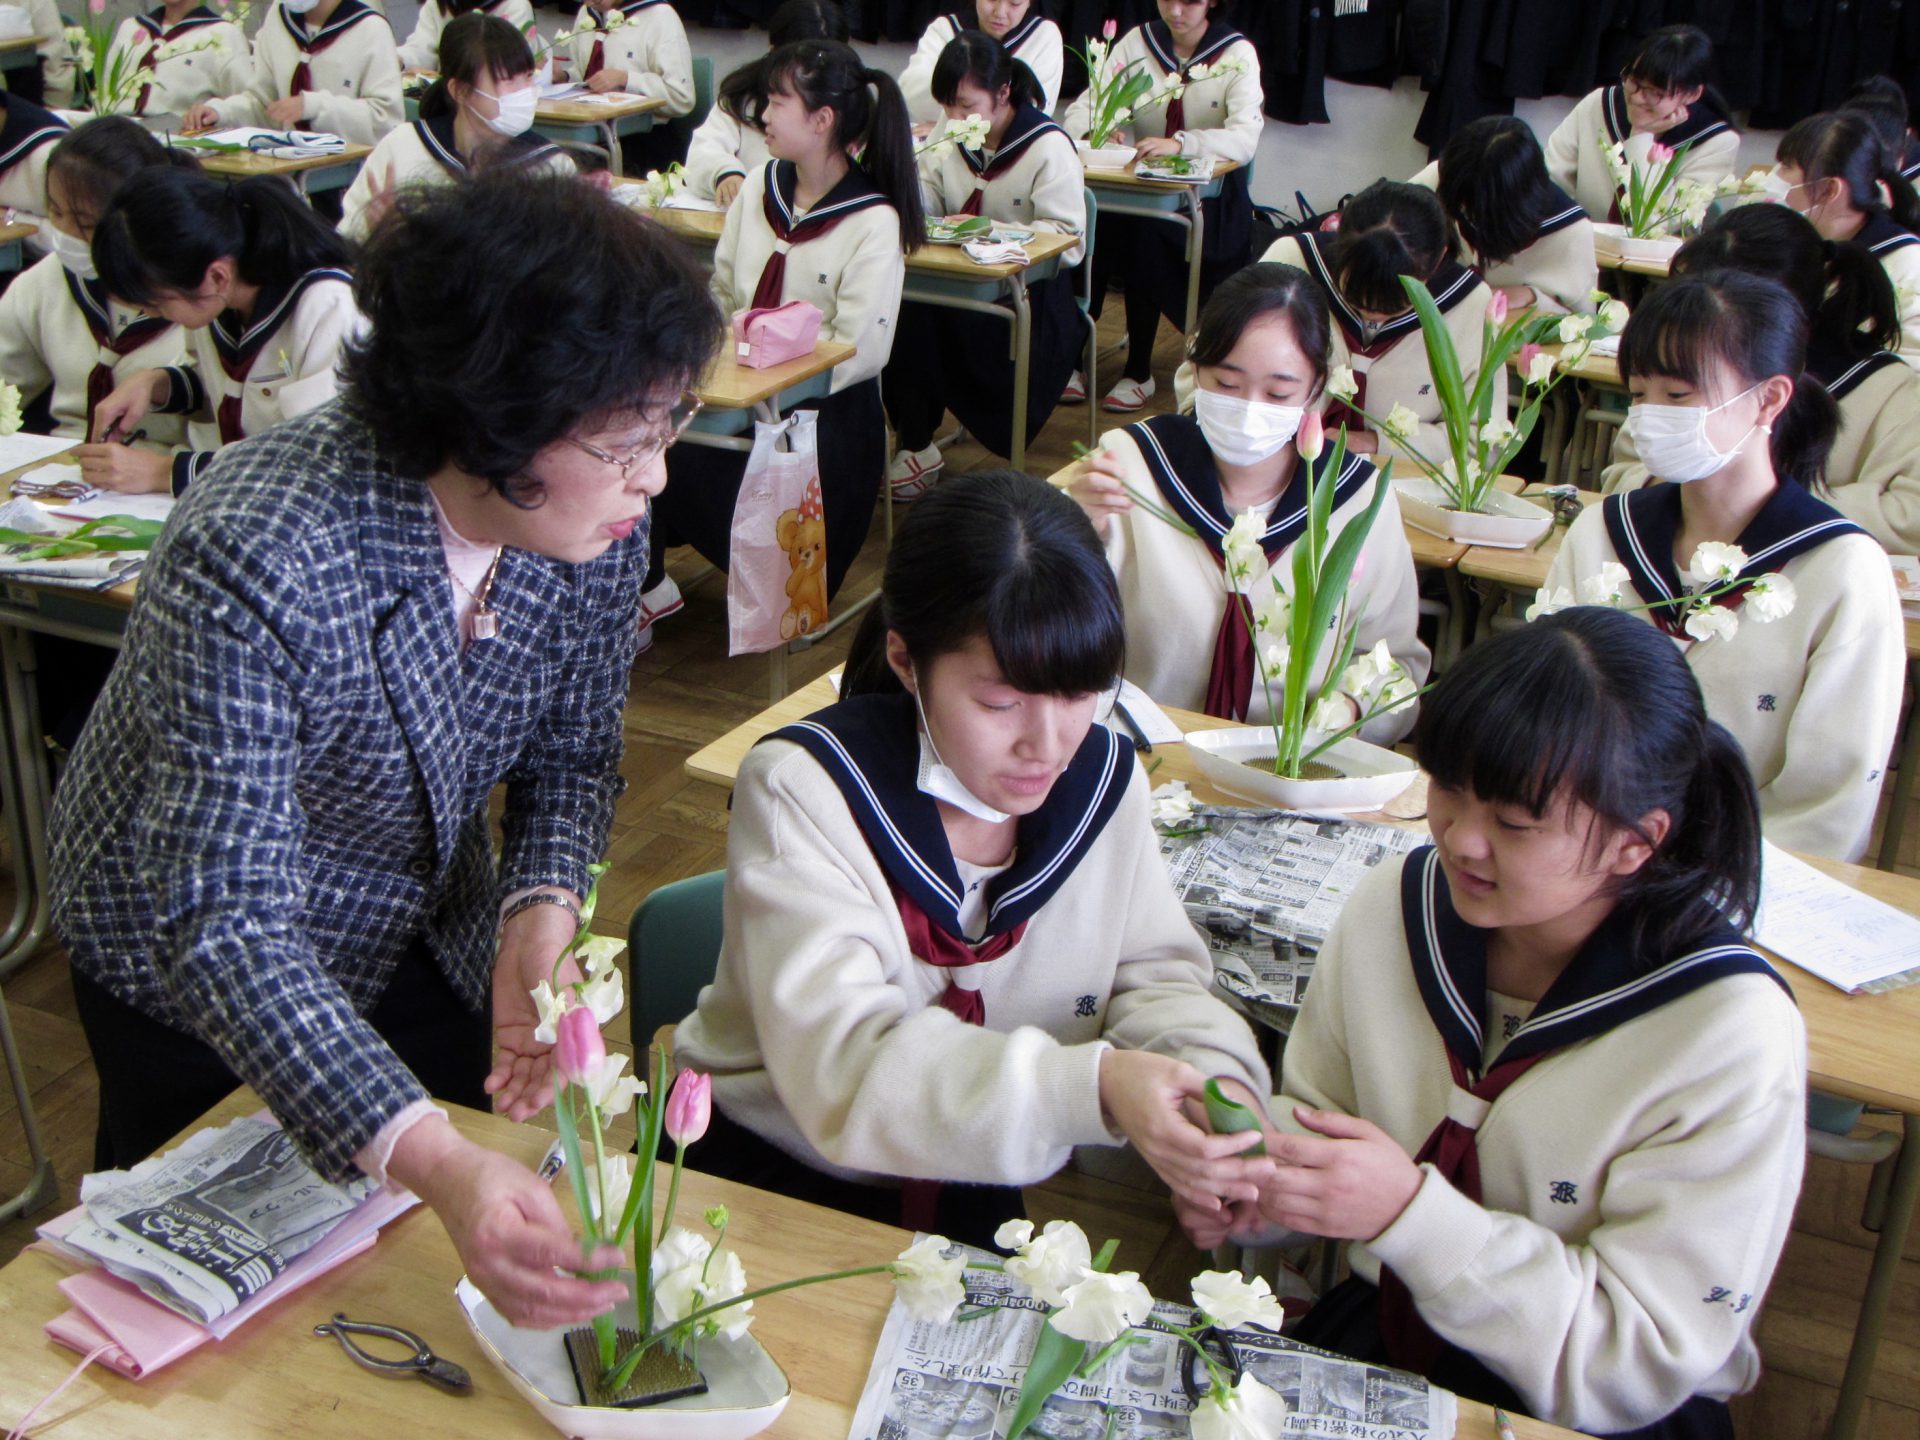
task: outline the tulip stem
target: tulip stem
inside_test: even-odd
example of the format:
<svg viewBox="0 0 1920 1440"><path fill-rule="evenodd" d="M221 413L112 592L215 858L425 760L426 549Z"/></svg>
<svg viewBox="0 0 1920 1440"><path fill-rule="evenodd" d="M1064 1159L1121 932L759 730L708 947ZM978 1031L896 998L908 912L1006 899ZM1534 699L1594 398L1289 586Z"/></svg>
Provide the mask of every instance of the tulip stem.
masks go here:
<svg viewBox="0 0 1920 1440"><path fill-rule="evenodd" d="M658 1232L664 1237L672 1225L680 1184L686 1146L683 1141L676 1141L676 1148L671 1175L669 1190L663 1217Z"/></svg>

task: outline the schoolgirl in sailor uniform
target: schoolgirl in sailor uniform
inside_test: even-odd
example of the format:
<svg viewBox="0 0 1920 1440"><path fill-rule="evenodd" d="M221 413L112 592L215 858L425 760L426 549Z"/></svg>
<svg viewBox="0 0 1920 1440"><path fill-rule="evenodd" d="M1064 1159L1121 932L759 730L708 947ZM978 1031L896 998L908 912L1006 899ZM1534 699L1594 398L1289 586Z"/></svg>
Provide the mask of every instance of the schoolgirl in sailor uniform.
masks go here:
<svg viewBox="0 0 1920 1440"><path fill-rule="evenodd" d="M41 225L42 237L47 234L47 171L52 146L68 133L68 125L52 112L18 96L0 90L0 207L12 210L19 221Z"/></svg>
<svg viewBox="0 0 1920 1440"><path fill-rule="evenodd" d="M783 48L768 58L766 102L754 115L775 158L749 178L729 212L716 250L712 284L724 314L806 300L824 314L821 336L856 346L856 356L834 369L830 396L817 403L819 460L827 534L827 582L832 595L864 541L888 458L879 377L891 352L908 252L924 238L924 221L905 106L892 79L838 42L804 41ZM662 566L667 545L692 544L715 565L727 565L732 514L746 462L740 452L686 442L668 451L669 486L654 506L653 565L645 604L648 618L670 613L679 600Z"/></svg>
<svg viewBox="0 0 1920 1440"><path fill-rule="evenodd" d="M400 64L392 31L384 17L361 0L281 0L255 34L252 74L244 89L196 104L182 118L182 130L240 126L296 126L340 135L350 142L373 145L404 119Z"/></svg>
<svg viewBox="0 0 1920 1440"><path fill-rule="evenodd" d="M239 25L194 0L171 0L166 6L122 20L112 44L132 59L142 72L141 84L122 105L132 115L182 115L199 102L242 89L251 69L251 46ZM175 45L183 48L162 58L159 51Z"/></svg>
<svg viewBox="0 0 1920 1440"><path fill-rule="evenodd" d="M439 77L421 100L419 118L382 138L345 194L340 230L350 238L364 242L400 186L454 183L475 167L516 166L535 173L575 174L574 162L557 146L531 133L536 105L533 55L520 31L506 20L482 12L469 12L448 23L440 38Z"/></svg>
<svg viewBox="0 0 1920 1440"><path fill-rule="evenodd" d="M1732 1434L1725 1400L1754 1386L1761 1366L1752 1330L1790 1226L1805 1160L1806 1032L1787 984L1744 939L1759 893L1760 841L1753 787L1735 739L1707 716L1688 668L1661 637L1621 613L1580 606L1472 647L1427 698L1417 735L1434 844L1384 862L1360 882L1327 939L1287 1046L1268 1150L1280 1161L1258 1204L1268 1223L1348 1241L1352 1276L1311 1308L1293 1338L1369 1361L1407 1367L1460 1394L1592 1434L1647 1440L1703 1440ZM1191 1229L1204 1246L1226 1229L1217 1218Z"/></svg>
<svg viewBox="0 0 1920 1440"><path fill-rule="evenodd" d="M1212 1074L1258 1095L1264 1066L1247 1026L1211 992L1211 963L1172 892L1147 813L1149 783L1127 740L1093 722L1097 693L1111 686L1124 646L1118 598L1091 528L1067 497L1028 477L1002 471L957 476L914 508L894 538L881 598L854 643L841 702L766 738L743 761L729 827L724 943L716 977L674 1036L676 1059L713 1076L714 1124L703 1144L703 1168L835 1207L980 1243L1022 1210L1019 1190L1064 1166L1075 1146L1130 1143L1198 1213L1255 1194L1268 1162L1234 1159L1246 1137L1203 1135L1178 1108Z"/></svg>
<svg viewBox="0 0 1920 1440"><path fill-rule="evenodd" d="M142 168L168 165L170 152L142 127L121 116L88 121L54 144L48 169L49 225L56 250L18 275L0 297L0 373L29 400L47 390L53 434L85 441L92 435L92 407L125 377L141 369L178 363L185 346L178 326L112 301L94 272L89 245L95 222L118 183ZM184 440L184 427L171 417L152 417L138 446L163 455Z"/></svg>
<svg viewBox="0 0 1920 1440"><path fill-rule="evenodd" d="M765 56L733 71L720 83L713 107L692 136L683 169L683 183L696 195L730 207L747 175L761 169L770 158L763 133L748 117L756 103L763 104ZM799 40L820 39L847 42L848 28L840 6L833 0L784 0L768 22L769 52Z"/></svg>
<svg viewBox="0 0 1920 1440"><path fill-rule="evenodd" d="M1618 221L1618 189L1606 156L1613 145L1627 143L1630 155L1639 150L1632 137L1642 136L1673 149L1688 146L1677 167L1677 178L1711 189L1732 172L1740 142L1724 101L1709 83L1713 61L1711 44L1704 32L1690 25L1673 25L1652 32L1623 70L1620 82L1588 93L1548 138L1545 148L1547 169L1554 183L1582 205L1595 221Z"/></svg>
<svg viewBox="0 0 1920 1440"><path fill-rule="evenodd" d="M1219 16L1220 0L1156 0L1160 18L1132 29L1113 46L1108 63L1118 69L1140 60L1155 89L1136 108L1129 130L1142 157L1187 154L1249 164L1265 128L1258 52L1248 39ZM1185 328L1188 274L1185 230L1161 222L1116 215L1100 217L1095 249L1093 295L1097 317L1111 275L1120 275L1124 288L1129 346L1122 376L1101 403L1111 412L1136 412L1153 395L1152 352L1162 314L1179 330ZM1247 263L1251 241L1252 204L1244 167L1225 177L1220 195L1203 202L1205 225L1201 304L1221 278ZM1090 105L1084 93L1069 106L1062 124L1075 140L1087 136ZM1169 98L1168 86L1185 81L1183 94ZM1085 395L1083 385L1069 387L1069 400Z"/></svg>
<svg viewBox="0 0 1920 1440"><path fill-rule="evenodd" d="M1097 452L1079 462L1067 485L1101 534L1119 583L1127 625L1126 677L1160 703L1261 724L1272 718L1243 604L1228 604L1223 543L1238 514L1251 508L1267 521L1262 540L1268 568L1247 587L1257 615L1275 580L1290 593L1295 547L1305 529L1308 489L1332 462L1331 447L1309 466L1291 443L1305 411L1322 403L1330 346L1328 317L1316 286L1299 269L1258 263L1225 280L1205 309L1193 343L1196 413L1160 415L1106 434ZM1391 491L1371 526L1348 592L1358 655L1383 642L1416 687L1425 680L1431 656L1417 636L1418 592L1412 557ZM1366 513L1381 480L1371 463L1349 454L1337 483L1330 529L1335 535ZM1378 717L1359 733L1367 740L1390 745L1410 728L1416 711L1410 706ZM1127 489L1156 499L1195 533L1185 534L1130 503Z"/></svg>
<svg viewBox="0 0 1920 1440"><path fill-rule="evenodd" d="M1841 111L1809 117L1793 126L1779 142L1776 167L1767 180L1770 196L1807 216L1826 239L1854 241L1870 251L1884 266L1893 285L1901 320L1900 356L1910 365L1920 369L1920 232L1920 195L1899 179L1896 157L1887 154L1869 120L1862 115Z"/></svg>
<svg viewBox="0 0 1920 1440"><path fill-rule="evenodd" d="M1479 270L1492 288L1506 292L1512 306L1556 313L1591 313L1599 277L1592 222L1584 208L1549 180L1540 146L1529 125L1512 117L1491 116L1472 122L1452 137L1439 159L1414 177L1412 182L1435 190L1464 247L1461 261Z"/></svg>
<svg viewBox="0 0 1920 1440"><path fill-rule="evenodd" d="M944 116L944 105L937 97L933 73L946 47L966 31L980 32L1003 45L1010 55L1027 66L1037 82L1040 94L1032 103L1049 116L1059 101L1064 69L1064 42L1059 26L1042 14L1039 0L976 0L976 4L934 17L925 30L899 81L915 127L934 127Z"/></svg>
<svg viewBox="0 0 1920 1440"><path fill-rule="evenodd" d="M596 5L591 0L578 11L563 59L555 60L555 79L572 78L596 91L619 90L664 101L663 115L677 117L691 113L694 103L691 55L684 27L668 0L631 0L624 4Z"/></svg>
<svg viewBox="0 0 1920 1440"><path fill-rule="evenodd" d="M1469 390L1477 384L1484 342L1484 322L1493 292L1478 273L1449 255L1447 222L1435 195L1418 185L1381 180L1346 204L1336 233L1306 231L1278 240L1262 258L1306 270L1324 294L1334 319L1331 363L1352 370L1357 389L1352 408L1384 419L1397 404L1409 408L1419 421L1410 434L1412 448L1430 456L1446 453L1441 408L1418 318L1399 279L1406 274L1422 278L1446 321ZM1328 413L1329 426L1350 422L1349 449L1355 453L1390 456L1411 463L1410 451L1338 402ZM1504 372L1493 385L1495 413L1505 413L1506 383Z"/></svg>
<svg viewBox="0 0 1920 1440"><path fill-rule="evenodd" d="M1837 425L1833 403L1819 386L1802 382L1808 325L1795 297L1775 282L1735 271L1656 286L1631 318L1621 346L1621 369L1635 400L1627 421L1648 471L1669 483L1611 495L1573 523L1542 591L1547 605L1615 593L1683 647L1713 716L1738 738L1753 771L1768 839L1787 848L1850 861L1865 851L1904 687L1905 659L1898 600L1884 554L1869 534L1813 494ZM1784 606L1778 591L1756 598L1749 585L1681 614L1672 602L1704 588L1713 577L1691 573L1691 563L1703 542L1736 544L1747 558L1735 577L1744 582L1778 575L1791 587Z"/></svg>
<svg viewBox="0 0 1920 1440"><path fill-rule="evenodd" d="M1770 277L1783 282L1812 317L1806 374L1819 381L1839 407L1839 429L1826 465L1827 487L1821 497L1895 554L1920 554L1920 378L1888 349L1899 341L1898 319L1891 283L1875 258L1855 243L1824 241L1809 222L1783 205L1748 205L1719 217L1675 256L1673 274L1704 274L1722 267ZM1602 484L1607 492L1638 488L1649 479L1628 429L1621 427Z"/></svg>
<svg viewBox="0 0 1920 1440"><path fill-rule="evenodd" d="M181 491L204 471L218 449L320 406L339 392L337 366L345 346L363 327L352 293L347 243L278 177L255 177L230 185L201 173L155 169L136 174L119 187L94 231L93 256L108 295L174 321L188 332L189 364L137 372L95 406L95 433L132 434L152 411L188 417L190 449L171 458L143 457L137 469L124 464L100 482L122 490ZM82 469L92 481L94 470L83 456Z"/></svg>
<svg viewBox="0 0 1920 1440"><path fill-rule="evenodd" d="M940 141L944 129L920 152L919 171L923 202L929 215L973 215L1079 238L1084 232L1084 171L1071 139L1038 108L1034 79L997 41L971 30L947 46L931 82L948 109L944 126L978 115L992 126L980 149ZM947 409L992 453L1011 454L1013 359L1006 351L1007 322L991 317L908 301L901 309L898 333L884 377L884 393L898 448L887 475L894 500L912 501L937 478L943 462L932 436ZM1034 440L1050 415L1083 345L1084 331L1067 277L1057 277L1027 286L1032 325L1025 442ZM1083 251L1077 246L1061 256L1063 265L1077 264Z"/></svg>
<svg viewBox="0 0 1920 1440"><path fill-rule="evenodd" d="M9 91L32 103L63 108L71 103L76 66L65 33L66 22L56 0L24 0L33 36L39 41L34 50L41 60L38 70L26 69L10 72L7 82Z"/></svg>
<svg viewBox="0 0 1920 1440"><path fill-rule="evenodd" d="M1920 140L1914 137L1909 127L1910 114L1905 92L1897 81L1884 74L1866 76L1856 83L1840 108L1866 117L1874 127L1888 156L1893 157L1897 172L1910 186L1920 182Z"/></svg>
<svg viewBox="0 0 1920 1440"><path fill-rule="evenodd" d="M451 22L464 14L479 13L495 17L509 24L525 39L538 37L535 19L529 0L496 0L483 4L474 4L469 0L428 0L420 9L414 29L397 51L405 71L434 71L444 73L441 61L442 35Z"/></svg>

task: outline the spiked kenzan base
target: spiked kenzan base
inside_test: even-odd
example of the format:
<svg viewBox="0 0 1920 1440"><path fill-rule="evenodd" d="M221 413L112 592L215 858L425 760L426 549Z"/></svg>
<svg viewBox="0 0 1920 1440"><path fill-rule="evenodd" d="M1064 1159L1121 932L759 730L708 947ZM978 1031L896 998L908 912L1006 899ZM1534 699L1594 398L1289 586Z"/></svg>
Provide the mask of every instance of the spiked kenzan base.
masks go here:
<svg viewBox="0 0 1920 1440"><path fill-rule="evenodd" d="M584 1405L633 1409L707 1391L707 1383L696 1368L682 1357L658 1345L646 1351L623 1388L615 1393L602 1386L598 1337L589 1326L568 1331L565 1337L568 1358ZM624 1354L643 1339L635 1330L624 1328L617 1331L616 1353Z"/></svg>

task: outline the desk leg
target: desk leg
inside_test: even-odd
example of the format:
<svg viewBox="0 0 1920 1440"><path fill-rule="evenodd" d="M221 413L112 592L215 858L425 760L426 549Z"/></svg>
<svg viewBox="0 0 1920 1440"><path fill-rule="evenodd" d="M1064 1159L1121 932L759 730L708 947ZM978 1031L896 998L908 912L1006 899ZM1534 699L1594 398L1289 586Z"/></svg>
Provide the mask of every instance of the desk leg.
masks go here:
<svg viewBox="0 0 1920 1440"><path fill-rule="evenodd" d="M0 803L5 803L10 842L13 848L16 895L14 914L0 938L0 979L13 971L38 949L49 928L48 867L46 852L46 816L50 790L37 696L32 679L33 653L31 636L13 625L0 627L0 721L6 728L0 751Z"/></svg>
<svg viewBox="0 0 1920 1440"><path fill-rule="evenodd" d="M6 1010L4 999L0 997L0 1048L15 1095L18 1116L27 1144L32 1174L23 1190L0 1205L0 1222L37 1211L55 1198L57 1190L52 1164L46 1153L31 1100L24 1068Z"/></svg>
<svg viewBox="0 0 1920 1440"><path fill-rule="evenodd" d="M1467 632L1467 609L1471 599L1470 588L1456 568L1450 565L1443 570L1447 599L1448 612L1438 630L1432 668L1435 674L1444 673L1458 658L1465 648Z"/></svg>
<svg viewBox="0 0 1920 1440"><path fill-rule="evenodd" d="M1020 278L1009 281L1011 293L1013 357L1014 361L1010 466L1017 471L1024 471L1028 419L1032 321L1030 302L1026 286Z"/></svg>
<svg viewBox="0 0 1920 1440"><path fill-rule="evenodd" d="M1877 859L1878 868L1891 871L1896 864L1904 834L1908 810L1920 773L1920 660L1909 660L1908 674L1911 697L1904 736L1900 746L1897 770L1893 779L1881 845Z"/></svg>
<svg viewBox="0 0 1920 1440"><path fill-rule="evenodd" d="M624 177L623 165L620 141L615 122L611 120L598 127L605 139L609 154L610 173L616 182Z"/></svg>
<svg viewBox="0 0 1920 1440"><path fill-rule="evenodd" d="M1205 225L1203 204L1193 187L1185 187L1185 200L1191 218L1188 237L1189 251L1189 265L1185 333L1191 335L1196 331L1203 262Z"/></svg>
<svg viewBox="0 0 1920 1440"><path fill-rule="evenodd" d="M1902 1142L1896 1158L1884 1221L1874 1252L1874 1259L1827 1440L1854 1440L1864 1413L1877 1351L1920 1188L1920 1117L1909 1114L1902 1116Z"/></svg>

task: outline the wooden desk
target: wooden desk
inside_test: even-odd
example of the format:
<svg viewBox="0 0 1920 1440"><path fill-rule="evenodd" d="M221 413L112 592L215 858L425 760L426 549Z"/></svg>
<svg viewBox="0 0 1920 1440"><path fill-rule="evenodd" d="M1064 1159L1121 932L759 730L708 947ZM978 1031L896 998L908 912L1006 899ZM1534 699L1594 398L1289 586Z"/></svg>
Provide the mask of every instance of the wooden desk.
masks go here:
<svg viewBox="0 0 1920 1440"><path fill-rule="evenodd" d="M1241 167L1238 161L1217 162L1213 177L1205 182L1142 180L1134 173L1138 162L1121 171L1089 169L1086 173L1086 187L1094 194L1101 212L1127 215L1178 225L1187 231L1188 290L1183 331L1191 335L1197 324L1205 226L1202 201L1219 195L1224 177Z"/></svg>
<svg viewBox="0 0 1920 1440"><path fill-rule="evenodd" d="M40 62L38 47L41 42L39 37L30 35L0 40L0 72L36 69Z"/></svg>
<svg viewBox="0 0 1920 1440"><path fill-rule="evenodd" d="M542 101L536 108L534 130L552 139L603 143L608 152L611 174L617 178L624 175L620 139L626 135L642 133L655 127L657 113L665 107L665 101L659 98L626 95L609 102L588 102L576 99Z"/></svg>
<svg viewBox="0 0 1920 1440"><path fill-rule="evenodd" d="M0 274L11 274L22 270L25 265L24 241L38 232L38 225L22 222L0 225Z"/></svg>
<svg viewBox="0 0 1920 1440"><path fill-rule="evenodd" d="M45 1432L65 1440L199 1440L203 1436L357 1440L372 1433L421 1436L536 1437L553 1435L485 1358L461 1318L452 1290L461 1272L459 1260L437 1217L421 1206L388 1226L374 1247L269 1310L225 1341L207 1346L137 1384L92 1367L49 1409ZM879 1274L756 1301L753 1332L787 1373L795 1391L780 1421L765 1433L776 1440L845 1440L891 1301L892 1284ZM887 1261L911 1243L907 1232L688 1170L678 1200L684 1214L725 1203L733 1216L728 1238L754 1286ZM31 1250L0 1270L0 1339L10 1360L0 1377L0 1414L12 1421L65 1378L79 1357L47 1340L39 1326L66 1307L55 1286L68 1268ZM473 1376L474 1393L454 1398L418 1381L382 1378L356 1367L336 1345L315 1340L310 1329L336 1312L410 1328ZM454 1122L465 1135L532 1166L552 1139L551 1131L451 1106ZM1496 1440L1490 1410L1463 1399L1457 1440ZM220 1123L260 1108L243 1090L212 1110L201 1124ZM1573 1432L1515 1416L1515 1432L1528 1440L1566 1440Z"/></svg>
<svg viewBox="0 0 1920 1440"><path fill-rule="evenodd" d="M1659 279L1671 278L1671 262L1652 261L1636 258L1628 259L1609 252L1603 253L1596 250L1597 268Z"/></svg>
<svg viewBox="0 0 1920 1440"><path fill-rule="evenodd" d="M775 366L757 369L741 365L729 344L725 346L695 390L708 410L731 411L762 411L771 401L776 412L799 399L791 393L815 377L829 376L832 369L855 355L856 346L823 338L809 355Z"/></svg>
<svg viewBox="0 0 1920 1440"><path fill-rule="evenodd" d="M208 173L237 179L266 175L277 175L291 178L304 195L350 186L373 147L349 142L343 150L329 155L291 158L271 156L256 152L214 152L192 151Z"/></svg>

